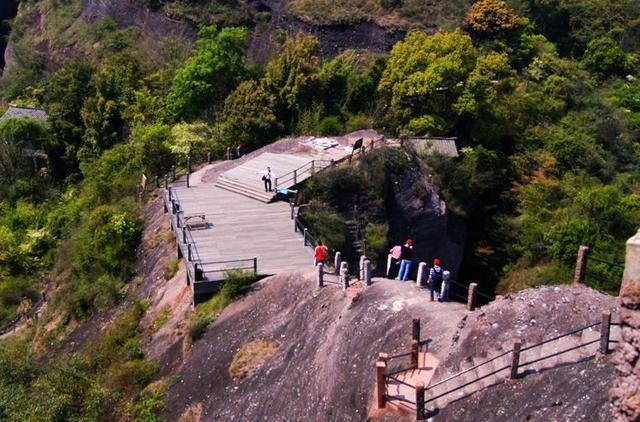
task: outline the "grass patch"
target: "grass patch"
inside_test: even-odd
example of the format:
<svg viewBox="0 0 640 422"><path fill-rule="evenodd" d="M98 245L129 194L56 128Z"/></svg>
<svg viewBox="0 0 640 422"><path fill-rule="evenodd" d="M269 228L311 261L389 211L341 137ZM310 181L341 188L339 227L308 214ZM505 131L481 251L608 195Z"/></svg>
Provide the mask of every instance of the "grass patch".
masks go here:
<svg viewBox="0 0 640 422"><path fill-rule="evenodd" d="M250 375L261 366L270 358L275 355L280 345L276 341L265 339L259 339L243 345L239 351L234 356L229 368L229 374L232 379L240 379L245 378Z"/></svg>
<svg viewBox="0 0 640 422"><path fill-rule="evenodd" d="M573 282L573 270L561 264L552 262L541 264L531 267L526 266L524 263L518 264L510 271L505 279L501 280L497 287L496 292L499 294L505 294L533 287L551 285L569 284Z"/></svg>
<svg viewBox="0 0 640 422"><path fill-rule="evenodd" d="M252 273L248 273L240 270L230 270L225 273L225 280L220 291L207 301L197 305L196 309L189 322L188 327L189 334L192 341L196 341L202 337L208 325L215 320L219 313L231 303L237 297L244 294L250 289L250 285L256 281L256 277Z"/></svg>
<svg viewBox="0 0 640 422"><path fill-rule="evenodd" d="M168 281L174 277L178 270L178 268L179 260L175 259L170 259L165 265L163 275L164 279Z"/></svg>
<svg viewBox="0 0 640 422"><path fill-rule="evenodd" d="M155 319L153 325L152 330L154 333L160 330L161 327L165 325L171 316L172 312L171 308L167 305L160 310Z"/></svg>

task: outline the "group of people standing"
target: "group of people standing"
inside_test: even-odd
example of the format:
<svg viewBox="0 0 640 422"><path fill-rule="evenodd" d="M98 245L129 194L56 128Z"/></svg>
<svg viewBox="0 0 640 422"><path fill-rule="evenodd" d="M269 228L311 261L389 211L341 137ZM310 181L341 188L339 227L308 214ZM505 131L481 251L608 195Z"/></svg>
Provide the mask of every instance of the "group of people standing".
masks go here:
<svg viewBox="0 0 640 422"><path fill-rule="evenodd" d="M396 245L389 250L390 260L387 270L387 278L403 281L407 281L413 264L413 240L408 238L403 245ZM439 258L433 259L433 266L430 270L427 283L430 291L430 301L436 300L440 302L449 300L450 276L450 272L441 268Z"/></svg>

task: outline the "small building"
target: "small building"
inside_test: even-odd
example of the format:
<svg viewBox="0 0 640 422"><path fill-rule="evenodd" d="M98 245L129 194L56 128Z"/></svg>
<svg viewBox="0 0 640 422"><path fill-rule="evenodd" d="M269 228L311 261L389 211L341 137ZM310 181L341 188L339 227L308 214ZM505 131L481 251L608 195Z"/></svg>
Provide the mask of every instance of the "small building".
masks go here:
<svg viewBox="0 0 640 422"><path fill-rule="evenodd" d="M426 136L424 137L412 137L408 139L414 146L418 152L424 152L428 154L438 153L450 157L458 157L459 155L456 143L457 138L453 137L434 137Z"/></svg>
<svg viewBox="0 0 640 422"><path fill-rule="evenodd" d="M43 109L24 107L14 106L10 106L6 112L0 117L0 122L8 119L15 118L30 118L41 121L46 122L48 121L48 115Z"/></svg>

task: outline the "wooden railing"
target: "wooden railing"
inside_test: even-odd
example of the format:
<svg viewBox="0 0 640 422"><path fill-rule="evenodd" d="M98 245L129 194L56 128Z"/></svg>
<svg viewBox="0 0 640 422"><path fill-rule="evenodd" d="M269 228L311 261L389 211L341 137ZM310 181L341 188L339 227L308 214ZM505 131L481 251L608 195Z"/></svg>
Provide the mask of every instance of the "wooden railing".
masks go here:
<svg viewBox="0 0 640 422"><path fill-rule="evenodd" d="M594 344L599 343L598 352L585 355L582 359L587 359L594 356L598 353L605 355L611 352L609 345L620 341L611 338L611 326L620 326L620 323L611 323L611 313L603 312L601 320L552 337L539 342L522 347L520 340L514 341L512 349L502 352L475 365L438 381L428 386L409 386L416 389L416 402L404 400L416 406L416 419L421 420L427 418L426 409L428 404L502 372L510 371L500 382L510 379L517 379L523 374L520 370L538 363ZM593 328L600 326L600 334L599 338L543 355L525 362L521 362L521 355L525 352ZM442 392L428 394L447 383L462 379L462 377L503 358L508 355L512 356L509 364L496 368L487 373L462 382ZM386 382L383 387L377 382L378 408L384 407L387 402L399 399L385 395ZM384 364L383 379L390 379L402 370L386 373L386 366ZM376 365L376 379L380 380L380 357Z"/></svg>

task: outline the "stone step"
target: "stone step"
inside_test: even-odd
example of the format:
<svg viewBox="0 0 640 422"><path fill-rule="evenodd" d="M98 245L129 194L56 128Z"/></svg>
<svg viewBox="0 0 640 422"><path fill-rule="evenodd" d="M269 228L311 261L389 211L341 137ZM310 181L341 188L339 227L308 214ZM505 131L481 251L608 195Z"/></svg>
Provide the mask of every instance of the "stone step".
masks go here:
<svg viewBox="0 0 640 422"><path fill-rule="evenodd" d="M275 195L274 193L266 192L262 191L258 188L246 184L222 177L219 177L216 181L215 186L225 190L239 194L265 203L269 203L274 199Z"/></svg>

